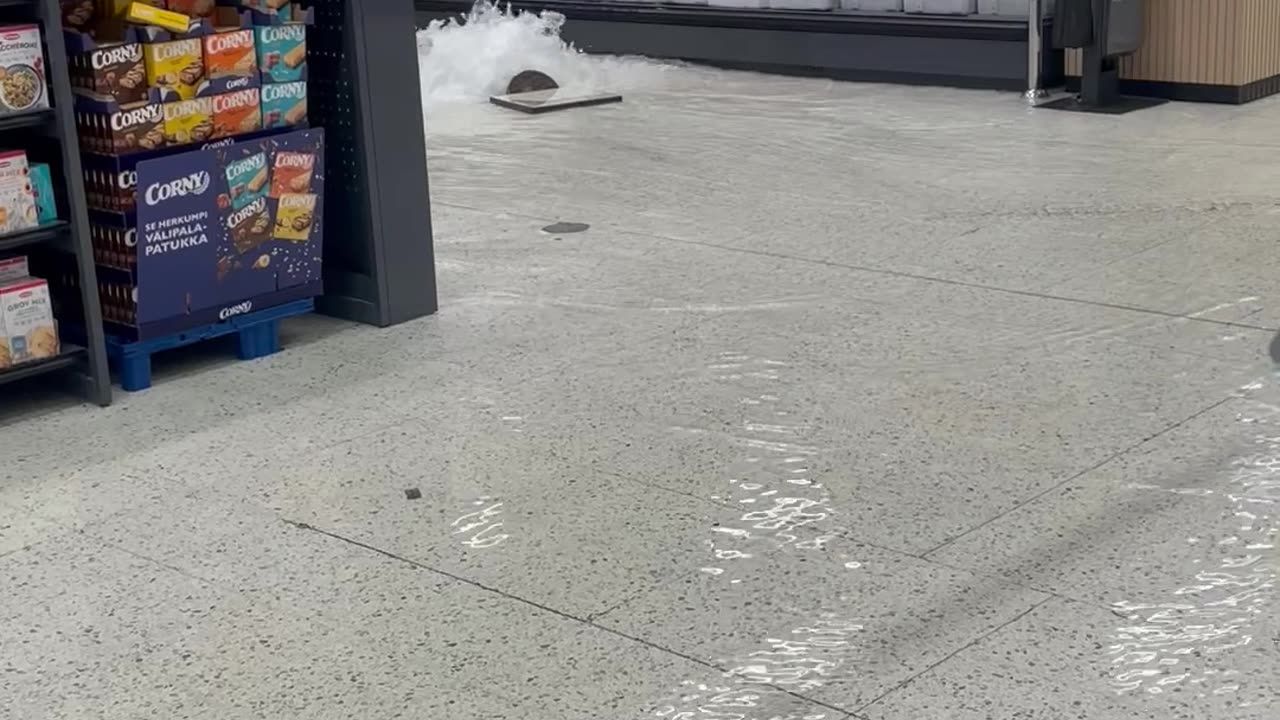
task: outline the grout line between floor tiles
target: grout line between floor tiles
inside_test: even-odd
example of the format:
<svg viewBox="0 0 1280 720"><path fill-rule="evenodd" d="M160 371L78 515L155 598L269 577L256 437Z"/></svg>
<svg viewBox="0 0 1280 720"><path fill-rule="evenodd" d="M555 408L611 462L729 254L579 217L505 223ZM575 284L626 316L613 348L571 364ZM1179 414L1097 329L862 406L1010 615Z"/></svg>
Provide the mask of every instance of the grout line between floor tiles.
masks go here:
<svg viewBox="0 0 1280 720"><path fill-rule="evenodd" d="M881 275L1020 296L1151 315L1172 319L1180 319L1212 325L1275 332L1279 328L1196 317L1187 314L1058 295L1037 291L1016 289L875 267L856 265L821 259L790 255L777 252L737 247L706 241L684 239L656 233L616 228L620 233L641 236L678 244L702 247L828 267L845 269ZM489 212L483 209L455 203L439 203L451 207L480 212ZM529 214L507 211L507 214L539 221L546 219Z"/></svg>
<svg viewBox="0 0 1280 720"><path fill-rule="evenodd" d="M80 531L84 536L97 542L103 546L123 553L178 574L189 579L214 587L219 587L218 583L210 579L199 576L176 566L169 564L139 552L134 551L106 540L96 535Z"/></svg>
<svg viewBox="0 0 1280 720"><path fill-rule="evenodd" d="M974 526L926 551L921 557L925 559L945 548L1036 501L1078 479L1103 467L1145 444L1170 432L1210 412L1239 398L1237 395L1231 395L1215 402L1183 419L1171 424L1156 432L1110 455L1102 460L1029 497L1023 501Z"/></svg>
<svg viewBox="0 0 1280 720"><path fill-rule="evenodd" d="M713 663L639 637L631 635L532 600L496 588L446 570L434 567L360 541L302 522L283 518L283 522L298 529L319 534L383 556L422 570L426 571L562 618L646 647L653 650L677 657L721 674L725 674L729 671ZM761 685L809 704L847 715L850 711L772 684L762 683Z"/></svg>
<svg viewBox="0 0 1280 720"><path fill-rule="evenodd" d="M925 675L1005 628L1021 620L1054 598L1046 597L1009 620L996 626L950 653L941 659L901 682L857 710L853 714L865 713L869 709L890 695L902 689L919 678Z"/></svg>

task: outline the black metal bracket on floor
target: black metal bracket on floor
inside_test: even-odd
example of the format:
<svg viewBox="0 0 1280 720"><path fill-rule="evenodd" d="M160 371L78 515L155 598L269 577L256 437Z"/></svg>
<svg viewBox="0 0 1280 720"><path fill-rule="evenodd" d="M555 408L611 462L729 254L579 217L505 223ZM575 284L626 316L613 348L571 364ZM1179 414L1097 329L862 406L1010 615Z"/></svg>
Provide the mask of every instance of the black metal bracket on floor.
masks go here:
<svg viewBox="0 0 1280 720"><path fill-rule="evenodd" d="M708 7L648 2L607 2L572 0L516 0L508 5L516 11L552 10L567 17L561 36L578 48L591 53L630 54L687 61L728 68L846 80L999 89L1022 91L1026 86L1027 19L990 16L959 16L843 11L790 11ZM469 0L416 0L419 28L434 20L464 15L471 7ZM1063 79L1062 52L1045 53L1044 87L1060 84Z"/></svg>
<svg viewBox="0 0 1280 720"><path fill-rule="evenodd" d="M438 308L422 107L419 86L413 0L313 0L317 18L309 40L310 123L327 131L324 269L325 293L316 303L324 313L380 326L392 325L436 312Z"/></svg>
<svg viewBox="0 0 1280 720"><path fill-rule="evenodd" d="M1049 109L1098 114L1123 114L1167 103L1164 99L1128 97L1120 95L1120 58L1140 49L1142 42L1141 32L1142 6L1140 1L1122 0L1119 9L1125 15L1112 17L1117 5L1115 0L1074 0L1075 11L1091 15L1092 40L1081 48L1081 71L1079 96L1064 98L1040 106Z"/></svg>

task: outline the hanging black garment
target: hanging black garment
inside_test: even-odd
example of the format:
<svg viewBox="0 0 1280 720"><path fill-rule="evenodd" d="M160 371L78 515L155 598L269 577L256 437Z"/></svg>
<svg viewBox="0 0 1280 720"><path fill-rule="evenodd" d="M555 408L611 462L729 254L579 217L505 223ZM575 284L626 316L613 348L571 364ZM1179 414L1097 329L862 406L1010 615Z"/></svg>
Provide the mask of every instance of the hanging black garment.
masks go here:
<svg viewBox="0 0 1280 720"><path fill-rule="evenodd" d="M1057 48L1079 48L1092 44L1094 40L1093 0L1056 0L1053 21L1053 46Z"/></svg>

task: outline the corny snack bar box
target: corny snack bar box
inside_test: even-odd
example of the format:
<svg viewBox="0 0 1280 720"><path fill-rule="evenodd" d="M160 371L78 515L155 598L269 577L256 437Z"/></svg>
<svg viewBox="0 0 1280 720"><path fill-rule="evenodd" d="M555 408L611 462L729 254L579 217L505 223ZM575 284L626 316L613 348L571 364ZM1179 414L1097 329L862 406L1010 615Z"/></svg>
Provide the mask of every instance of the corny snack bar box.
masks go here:
<svg viewBox="0 0 1280 720"><path fill-rule="evenodd" d="M200 38L187 38L169 41L143 44L148 85L172 92L180 99L187 100L209 92L205 83L205 70L202 44Z"/></svg>
<svg viewBox="0 0 1280 720"><path fill-rule="evenodd" d="M70 65L72 86L99 95L108 96L123 104L143 101L149 95L142 43L132 42L100 47L91 51L70 56Z"/></svg>
<svg viewBox="0 0 1280 720"><path fill-rule="evenodd" d="M122 155L91 153L82 154L82 162L88 206L96 216L92 221L120 226L130 223L132 218L125 217L136 210L137 179L137 167L139 163L147 160L204 148L211 148L238 142L246 142L282 134L291 129L277 129L254 132L232 138L225 138L179 148L168 147L156 150Z"/></svg>
<svg viewBox="0 0 1280 720"><path fill-rule="evenodd" d="M305 122L308 116L307 89L307 82L265 83L261 89L262 120L264 128L275 128L296 126Z"/></svg>
<svg viewBox="0 0 1280 720"><path fill-rule="evenodd" d="M264 83L277 83L298 81L306 78L307 64L306 25L299 23L288 23L279 25L267 25L255 27L258 64Z"/></svg>

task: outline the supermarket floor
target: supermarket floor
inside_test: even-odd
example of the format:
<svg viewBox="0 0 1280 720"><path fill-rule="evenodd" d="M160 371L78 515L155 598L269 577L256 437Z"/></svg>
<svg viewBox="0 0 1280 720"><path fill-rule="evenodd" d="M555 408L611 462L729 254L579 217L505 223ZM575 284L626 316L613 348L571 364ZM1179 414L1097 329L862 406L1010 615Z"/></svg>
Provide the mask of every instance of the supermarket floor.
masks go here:
<svg viewBox="0 0 1280 720"><path fill-rule="evenodd" d="M1007 94L846 84L671 68L628 88L624 104L530 118L479 105L431 125L429 140L442 312L389 330L317 318L290 326L287 351L250 364L197 354L170 363L155 388L99 410L50 399L7 406L0 447L0 718L323 718L795 720L1151 719L1260 720L1280 714L1280 614L1276 613L1280 396L1265 349L1280 321L1277 101L1237 108L1173 105L1121 118L1030 112ZM585 233L542 233L554 221L589 223Z"/></svg>

